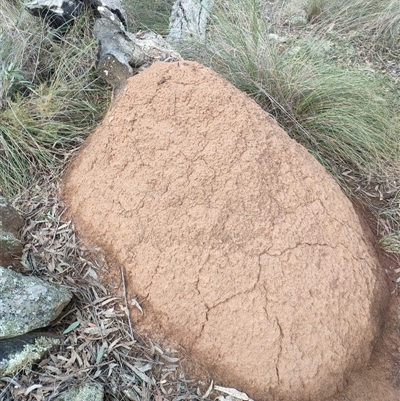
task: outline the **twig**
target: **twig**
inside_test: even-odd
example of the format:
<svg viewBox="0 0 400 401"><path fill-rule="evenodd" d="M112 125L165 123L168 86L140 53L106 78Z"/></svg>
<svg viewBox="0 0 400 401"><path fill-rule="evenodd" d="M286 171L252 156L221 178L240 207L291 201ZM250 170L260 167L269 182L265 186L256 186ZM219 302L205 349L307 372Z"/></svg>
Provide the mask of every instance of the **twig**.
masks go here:
<svg viewBox="0 0 400 401"><path fill-rule="evenodd" d="M126 312L128 319L129 327L130 329L131 339L134 340L134 336L133 332L132 323L130 317L129 309L127 299L126 287L125 283L125 279L124 270L122 266L120 266L122 283L123 289L123 295L125 302Z"/></svg>

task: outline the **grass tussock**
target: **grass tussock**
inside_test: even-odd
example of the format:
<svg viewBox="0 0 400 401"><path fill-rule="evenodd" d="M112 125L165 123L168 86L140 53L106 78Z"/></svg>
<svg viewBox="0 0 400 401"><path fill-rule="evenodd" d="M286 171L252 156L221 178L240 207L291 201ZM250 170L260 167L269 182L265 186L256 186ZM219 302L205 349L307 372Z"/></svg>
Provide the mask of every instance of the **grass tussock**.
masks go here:
<svg viewBox="0 0 400 401"><path fill-rule="evenodd" d="M145 31L153 31L158 33L161 35L166 35L168 30L170 16L172 7L174 0L150 0L146 1L136 0L125 0L124 3L128 16L129 31L136 32L140 30Z"/></svg>
<svg viewBox="0 0 400 401"><path fill-rule="evenodd" d="M107 106L109 95L103 83L98 80L94 67L96 58L97 44L90 32L90 22L83 16L67 35L59 35L46 29L37 18L32 17L26 12L9 4L5 4L0 7L0 38L2 45L0 52L1 67L0 152L0 187L4 195L13 196L30 184L37 174L50 174L57 175L73 150L80 146L83 140L100 120Z"/></svg>
<svg viewBox="0 0 400 401"><path fill-rule="evenodd" d="M328 23L333 23L335 30L362 38L370 44L382 49L382 48L399 55L400 49L400 0L354 0L350 1L342 0L308 0L305 4L305 10L309 21L314 21L321 24L320 28L323 29ZM317 16L322 18L314 18Z"/></svg>
<svg viewBox="0 0 400 401"><path fill-rule="evenodd" d="M326 4L326 0L308 0L305 5L304 7L306 14L308 23L309 22L314 22L318 20L323 12Z"/></svg>

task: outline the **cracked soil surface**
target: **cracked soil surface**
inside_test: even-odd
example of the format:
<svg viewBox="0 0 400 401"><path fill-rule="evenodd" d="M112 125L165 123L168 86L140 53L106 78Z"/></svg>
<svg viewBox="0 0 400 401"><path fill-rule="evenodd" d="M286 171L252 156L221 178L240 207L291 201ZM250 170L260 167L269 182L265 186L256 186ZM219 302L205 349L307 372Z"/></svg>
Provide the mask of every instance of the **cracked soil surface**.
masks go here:
<svg viewBox="0 0 400 401"><path fill-rule="evenodd" d="M382 311L387 300L387 290L375 251L351 204L333 180L305 149L292 140L259 106L215 73L195 62L157 63L129 80L127 86L100 126L89 138L65 177L63 195L79 233L90 243L102 247L109 261L125 268L130 296L137 296L145 311L144 317L132 312L137 328L181 346L225 385L235 387L258 401L274 399L319 401L342 390L351 371L359 369L368 363L376 336L380 333Z"/></svg>

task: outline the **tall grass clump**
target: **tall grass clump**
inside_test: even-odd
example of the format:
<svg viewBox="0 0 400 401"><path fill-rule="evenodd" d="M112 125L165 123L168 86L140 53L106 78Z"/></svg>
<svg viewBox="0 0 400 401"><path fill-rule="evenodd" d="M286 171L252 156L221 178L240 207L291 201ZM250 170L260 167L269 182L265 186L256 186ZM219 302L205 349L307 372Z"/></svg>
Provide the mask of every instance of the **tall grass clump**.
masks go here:
<svg viewBox="0 0 400 401"><path fill-rule="evenodd" d="M16 6L5 4L0 5L0 40L2 44L0 51L1 68L0 151L0 189L4 195L12 196L27 186L40 174L57 175L73 150L79 146L87 135L100 120L107 106L109 94L96 75L94 65L96 58L97 45L89 30L90 22L84 17L80 18L68 34L63 35L48 31L38 18L31 17L24 9L22 2L16 2Z"/></svg>
<svg viewBox="0 0 400 401"><path fill-rule="evenodd" d="M145 31L153 31L163 35L167 35L172 6L175 0L148 0L144 1L140 0L124 0L123 3L128 15L129 31L136 32L140 30Z"/></svg>
<svg viewBox="0 0 400 401"><path fill-rule="evenodd" d="M309 21L313 21L312 14L316 3L320 3L320 8L324 10L322 17L317 22L321 24L321 30L329 23L333 23L335 30L344 34L349 33L364 39L369 43L374 45L379 48L391 51L395 53L399 56L400 50L400 0L353 0L349 1L343 0L307 0L305 7Z"/></svg>
<svg viewBox="0 0 400 401"><path fill-rule="evenodd" d="M326 4L326 0L307 0L307 1L304 6L308 22L313 22L319 19L323 12Z"/></svg>

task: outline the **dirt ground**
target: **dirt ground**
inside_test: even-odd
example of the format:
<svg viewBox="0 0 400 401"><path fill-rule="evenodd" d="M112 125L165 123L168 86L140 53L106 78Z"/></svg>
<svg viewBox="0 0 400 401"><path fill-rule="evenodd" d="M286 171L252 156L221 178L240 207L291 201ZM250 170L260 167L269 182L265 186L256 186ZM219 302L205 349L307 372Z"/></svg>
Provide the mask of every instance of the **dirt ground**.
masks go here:
<svg viewBox="0 0 400 401"><path fill-rule="evenodd" d="M369 365L363 370L359 372L354 372L348 379L347 386L344 391L328 401L396 401L400 400L400 288L396 280L399 276L399 271L400 265L398 260L383 252L376 246L381 266L387 277L388 284L391 294L389 300L381 336L376 341L375 347ZM379 239L371 234L376 230L376 224L372 215L366 210L356 206L356 210L364 223L369 226L371 235L371 241L377 245Z"/></svg>

